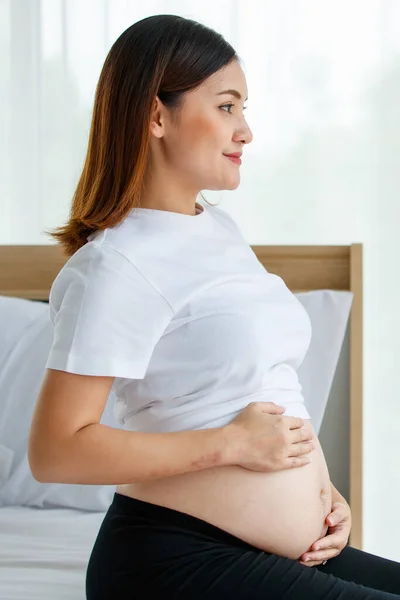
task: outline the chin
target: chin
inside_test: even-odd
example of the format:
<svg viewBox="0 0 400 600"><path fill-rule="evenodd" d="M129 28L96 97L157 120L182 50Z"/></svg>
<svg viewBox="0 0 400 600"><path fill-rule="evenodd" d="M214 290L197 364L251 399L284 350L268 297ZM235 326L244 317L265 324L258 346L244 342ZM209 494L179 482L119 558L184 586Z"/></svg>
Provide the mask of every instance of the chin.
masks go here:
<svg viewBox="0 0 400 600"><path fill-rule="evenodd" d="M231 190L237 189L240 184L240 179L239 177L236 181L231 183L229 187L225 188Z"/></svg>
<svg viewBox="0 0 400 600"><path fill-rule="evenodd" d="M231 176L230 178L226 177L220 178L219 180L212 183L210 181L201 188L205 190L219 191L226 190L235 190L240 184L240 175L234 178Z"/></svg>

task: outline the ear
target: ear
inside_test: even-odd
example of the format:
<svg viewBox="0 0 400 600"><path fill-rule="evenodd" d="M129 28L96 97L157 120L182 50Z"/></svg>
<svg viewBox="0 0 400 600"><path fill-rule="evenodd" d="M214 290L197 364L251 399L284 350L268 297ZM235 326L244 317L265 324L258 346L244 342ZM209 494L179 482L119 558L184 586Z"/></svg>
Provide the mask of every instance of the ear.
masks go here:
<svg viewBox="0 0 400 600"><path fill-rule="evenodd" d="M164 108L162 103L157 95L154 101L151 118L150 125L150 133L156 137L159 138L163 137L164 133L164 116L163 112Z"/></svg>

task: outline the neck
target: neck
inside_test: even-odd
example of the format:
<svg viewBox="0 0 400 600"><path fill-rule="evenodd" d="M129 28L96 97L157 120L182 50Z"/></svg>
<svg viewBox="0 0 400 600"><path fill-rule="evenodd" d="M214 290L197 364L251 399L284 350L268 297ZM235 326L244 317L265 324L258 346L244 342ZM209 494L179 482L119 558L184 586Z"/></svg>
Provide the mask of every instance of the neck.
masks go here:
<svg viewBox="0 0 400 600"><path fill-rule="evenodd" d="M169 173L164 177L156 176L148 177L144 186L144 192L141 197L140 203L140 207L173 212L191 215L196 215L197 196L200 190L193 191L193 186L188 186L184 187L174 176Z"/></svg>

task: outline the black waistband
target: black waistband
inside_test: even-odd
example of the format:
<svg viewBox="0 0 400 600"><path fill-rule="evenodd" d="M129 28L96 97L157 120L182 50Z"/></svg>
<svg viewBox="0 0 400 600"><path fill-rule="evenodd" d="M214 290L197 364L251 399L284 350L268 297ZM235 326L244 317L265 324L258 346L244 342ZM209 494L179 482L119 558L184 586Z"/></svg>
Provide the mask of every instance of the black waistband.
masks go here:
<svg viewBox="0 0 400 600"><path fill-rule="evenodd" d="M134 518L135 516L145 518L149 520L163 525L195 532L226 544L255 549L255 547L247 543L241 539L218 527L210 523L192 515L167 507L132 498L116 492L109 510L113 512L121 513Z"/></svg>

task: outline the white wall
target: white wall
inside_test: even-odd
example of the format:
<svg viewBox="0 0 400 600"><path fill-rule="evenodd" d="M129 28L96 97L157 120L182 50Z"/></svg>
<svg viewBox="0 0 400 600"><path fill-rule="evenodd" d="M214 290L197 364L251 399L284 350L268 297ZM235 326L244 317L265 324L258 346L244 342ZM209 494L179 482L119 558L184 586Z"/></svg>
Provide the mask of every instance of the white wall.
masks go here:
<svg viewBox="0 0 400 600"><path fill-rule="evenodd" d="M214 2L146 2L146 13L136 3L123 0L49 0L26 2L22 0L0 0L1 123L7 134L0 142L0 156L3 172L0 182L0 244L49 243L41 230L58 225L65 219L85 152L93 92L105 55L114 40L128 25L149 14L169 12L198 19L223 33L243 58L249 91L247 117L254 134L254 142L244 151L241 186L233 192L205 192L206 198L233 214L250 244L348 244L361 241L364 246L364 541L366 550L400 561L398 506L400 502L399 464L400 460L400 398L398 375L400 360L400 322L396 311L400 292L398 269L400 141L400 4L394 0L327 0L318 3L313 0L220 0L218 14Z"/></svg>

